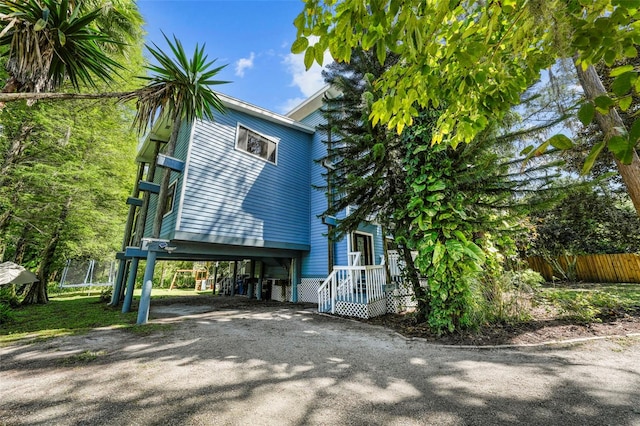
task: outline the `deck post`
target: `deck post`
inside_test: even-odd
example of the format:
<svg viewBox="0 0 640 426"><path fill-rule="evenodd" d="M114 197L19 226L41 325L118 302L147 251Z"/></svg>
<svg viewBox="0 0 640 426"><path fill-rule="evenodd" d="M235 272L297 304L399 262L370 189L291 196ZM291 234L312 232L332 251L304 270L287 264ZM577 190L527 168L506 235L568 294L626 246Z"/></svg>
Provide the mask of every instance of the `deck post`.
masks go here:
<svg viewBox="0 0 640 426"><path fill-rule="evenodd" d="M151 292L152 288L154 271L156 262L157 252L151 249L147 251L147 256L141 296L138 311L137 324L147 324L149 313Z"/></svg>
<svg viewBox="0 0 640 426"><path fill-rule="evenodd" d="M125 296L122 309L122 313L126 313L130 312L133 296L135 285L135 280L136 280L139 261L139 258L135 257L131 260L131 264L127 284Z"/></svg>
<svg viewBox="0 0 640 426"><path fill-rule="evenodd" d="M117 306L120 301L120 296L125 274L126 264L126 259L120 259L118 265L118 270L112 293L111 302L110 300L109 306Z"/></svg>

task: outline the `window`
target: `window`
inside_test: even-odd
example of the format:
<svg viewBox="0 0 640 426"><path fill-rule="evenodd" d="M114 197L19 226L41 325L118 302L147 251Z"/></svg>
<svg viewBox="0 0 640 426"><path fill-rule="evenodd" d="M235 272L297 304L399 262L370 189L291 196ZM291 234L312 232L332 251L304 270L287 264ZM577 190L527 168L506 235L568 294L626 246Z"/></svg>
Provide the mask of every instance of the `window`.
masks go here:
<svg viewBox="0 0 640 426"><path fill-rule="evenodd" d="M278 144L264 136L259 134L240 125L238 125L236 147L238 149L261 158L266 161L276 164Z"/></svg>
<svg viewBox="0 0 640 426"><path fill-rule="evenodd" d="M164 216L165 216L172 212L175 198L176 186L176 181L174 181L169 187L168 189L166 203L164 212Z"/></svg>

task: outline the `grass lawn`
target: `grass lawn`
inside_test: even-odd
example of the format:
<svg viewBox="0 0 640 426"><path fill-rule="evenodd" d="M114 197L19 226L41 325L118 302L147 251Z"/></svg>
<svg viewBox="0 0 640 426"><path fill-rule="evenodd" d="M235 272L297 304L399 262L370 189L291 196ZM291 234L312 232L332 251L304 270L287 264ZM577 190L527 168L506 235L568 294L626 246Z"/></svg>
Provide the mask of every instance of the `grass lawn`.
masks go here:
<svg viewBox="0 0 640 426"><path fill-rule="evenodd" d="M137 317L137 310L123 314L120 307L112 308L100 301L100 292L93 291L88 294L86 290L54 294L50 294L50 302L45 305L34 305L17 307L12 310L12 320L6 323L0 324L0 346L5 344L25 339L39 339L84 333L92 329L102 327L109 327L134 328ZM211 291L197 292L193 290L174 289L170 291L166 289L154 289L152 293L152 299L186 296L201 294L211 295ZM139 288L133 295L138 301L140 294Z"/></svg>
<svg viewBox="0 0 640 426"><path fill-rule="evenodd" d="M134 332L143 333L151 326L136 327L137 309L125 314L121 313L121 307L115 308L108 307L105 302L100 301L100 292L95 290L89 293L85 290L50 294L50 302L45 305L33 305L15 308L12 312L12 320L0 325L0 345L4 345L22 340L43 339L59 336L85 333L92 329L102 327L112 327L127 328ZM625 311L640 311L640 284L565 284L546 285L538 291L537 298L543 303L555 306L563 317L582 323L598 321L604 317L618 314ZM199 292L192 289L178 289L172 290L157 288L152 291L152 299L172 298L199 295L210 298L211 290ZM136 300L139 300L139 288L134 294Z"/></svg>
<svg viewBox="0 0 640 426"><path fill-rule="evenodd" d="M576 283L562 283L554 285L546 285L539 292L538 299L557 307L563 317L581 322L589 322L598 321L605 317L616 316L623 312L640 312L640 284L631 283L627 284Z"/></svg>

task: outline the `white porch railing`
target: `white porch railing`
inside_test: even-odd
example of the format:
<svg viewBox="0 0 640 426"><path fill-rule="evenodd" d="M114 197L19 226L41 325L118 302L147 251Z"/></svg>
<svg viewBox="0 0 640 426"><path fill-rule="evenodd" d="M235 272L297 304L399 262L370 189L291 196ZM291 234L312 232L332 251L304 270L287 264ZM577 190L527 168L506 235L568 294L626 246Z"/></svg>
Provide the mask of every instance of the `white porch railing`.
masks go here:
<svg viewBox="0 0 640 426"><path fill-rule="evenodd" d="M384 266L380 265L370 265L366 266L335 266L332 272L329 276L318 289L318 311L323 312L330 311L335 314L336 302L341 301L364 304L370 303L380 300L384 297L384 286L386 283L386 275Z"/></svg>

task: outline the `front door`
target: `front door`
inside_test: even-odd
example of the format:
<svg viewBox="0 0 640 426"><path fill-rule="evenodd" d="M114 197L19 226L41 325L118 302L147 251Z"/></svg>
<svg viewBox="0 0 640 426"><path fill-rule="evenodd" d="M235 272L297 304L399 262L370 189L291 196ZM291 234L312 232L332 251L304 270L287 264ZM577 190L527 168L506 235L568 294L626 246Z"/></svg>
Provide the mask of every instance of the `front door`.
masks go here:
<svg viewBox="0 0 640 426"><path fill-rule="evenodd" d="M373 239L371 235L358 233L353 233L353 251L360 252L361 254L361 265L373 265Z"/></svg>

